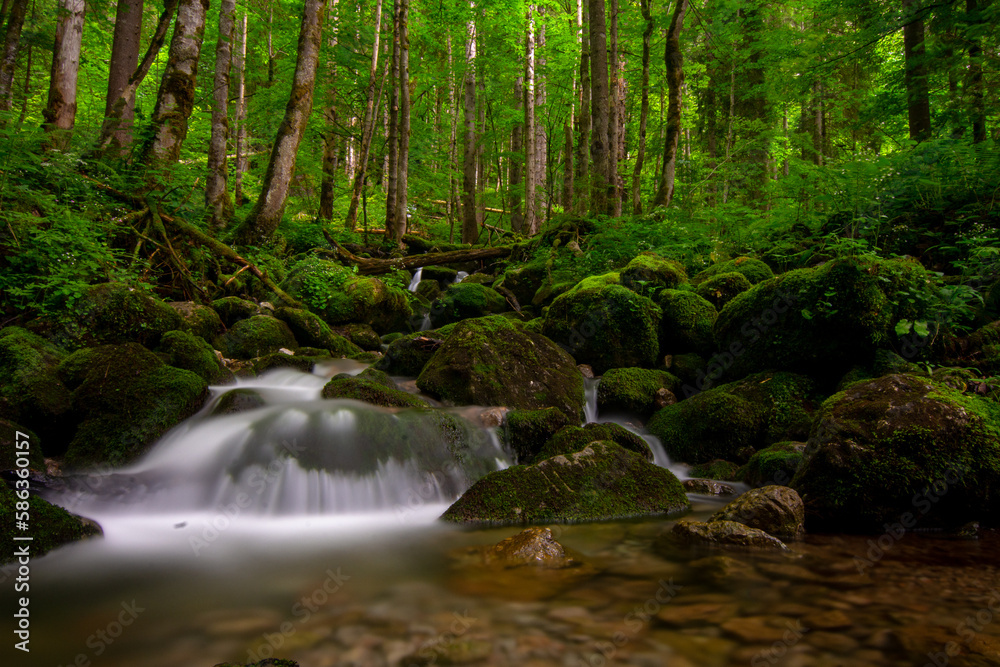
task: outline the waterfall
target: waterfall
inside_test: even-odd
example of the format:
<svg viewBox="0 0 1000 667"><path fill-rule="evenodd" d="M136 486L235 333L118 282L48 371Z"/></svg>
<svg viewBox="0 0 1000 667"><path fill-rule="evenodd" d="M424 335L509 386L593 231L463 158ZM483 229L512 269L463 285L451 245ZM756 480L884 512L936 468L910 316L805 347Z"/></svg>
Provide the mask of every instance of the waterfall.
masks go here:
<svg viewBox="0 0 1000 667"><path fill-rule="evenodd" d="M422 267L418 267L416 271L408 286L408 291L415 293L419 284L422 279Z"/></svg>
<svg viewBox="0 0 1000 667"><path fill-rule="evenodd" d="M597 421L598 414L597 399L597 395L600 378L584 378L585 398L585 404L584 409L585 423L592 423Z"/></svg>

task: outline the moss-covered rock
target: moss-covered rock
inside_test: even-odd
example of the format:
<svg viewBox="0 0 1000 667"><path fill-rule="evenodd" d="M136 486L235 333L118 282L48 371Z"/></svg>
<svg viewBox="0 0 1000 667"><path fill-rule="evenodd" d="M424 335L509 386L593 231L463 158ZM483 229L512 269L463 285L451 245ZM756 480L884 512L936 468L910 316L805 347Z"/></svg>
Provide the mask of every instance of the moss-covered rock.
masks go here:
<svg viewBox="0 0 1000 667"><path fill-rule="evenodd" d="M720 313L715 326L715 335L721 349L733 356L727 372L731 378L766 369L789 370L834 379L857 362L867 363L877 347L890 345L896 341L894 327L901 319L918 320L927 316L927 274L917 262L908 260L882 260L866 257L835 259L818 268L793 270L757 285L733 299Z"/></svg>
<svg viewBox="0 0 1000 667"><path fill-rule="evenodd" d="M29 495L26 500L18 496L17 492L0 481L0 514L12 522L15 515L17 502L27 502L30 519L30 534L33 540L29 543L14 541L15 533L11 526L0 532L0 546L3 550L3 555L0 559L0 564L13 561L16 547L30 544L30 553L32 558L36 558L64 544L103 534L99 525L92 521L70 513L64 509L54 505L35 495Z"/></svg>
<svg viewBox="0 0 1000 667"><path fill-rule="evenodd" d="M397 330L404 330L413 314L409 301L407 290L388 285L378 278L361 276L333 262L316 258L309 258L294 264L281 287L288 293L306 304L328 324L335 325L354 323L364 323L381 333Z"/></svg>
<svg viewBox="0 0 1000 667"><path fill-rule="evenodd" d="M545 336L523 332L503 316L492 316L463 321L459 323L423 369L417 380L418 387L431 395L456 404L501 405L521 409L558 408L571 420L580 422L584 400L583 379L572 358Z"/></svg>
<svg viewBox="0 0 1000 667"><path fill-rule="evenodd" d="M213 349L204 339L186 331L172 331L167 333L162 337L158 350L162 355L166 363L175 367L194 372L211 385L226 384L233 381L234 377L231 371L224 367Z"/></svg>
<svg viewBox="0 0 1000 667"><path fill-rule="evenodd" d="M665 289L658 294L656 300L661 309L662 314L659 331L660 353L674 355L693 352L706 355L710 354L715 348L713 328L719 312L712 303L693 292L669 289Z"/></svg>
<svg viewBox="0 0 1000 667"><path fill-rule="evenodd" d="M752 489L730 503L710 517L709 522L722 521L734 521L761 530L782 540L796 540L801 539L805 531L804 525L805 513L802 499L794 490L786 486L770 485L756 489Z"/></svg>
<svg viewBox="0 0 1000 667"><path fill-rule="evenodd" d="M812 418L814 386L809 378L788 373L761 373L695 395L658 411L648 423L649 431L660 439L672 460L690 463L704 463L716 458L745 463L754 452L777 441L804 438L808 432Z"/></svg>
<svg viewBox="0 0 1000 667"><path fill-rule="evenodd" d="M458 272L456 269L445 266L427 266L422 268L422 279L437 281L440 285L447 285L455 282Z"/></svg>
<svg viewBox="0 0 1000 667"><path fill-rule="evenodd" d="M418 397L398 389L395 383L379 370L367 369L357 376L342 373L335 376L325 385L322 391L322 397L328 399L352 399L383 407L427 407L427 403Z"/></svg>
<svg viewBox="0 0 1000 667"><path fill-rule="evenodd" d="M168 304L180 315L183 321L183 330L210 342L223 332L225 328L221 318L213 308L190 301L174 302Z"/></svg>
<svg viewBox="0 0 1000 667"><path fill-rule="evenodd" d="M289 329L298 343L306 346L329 350L333 356L346 357L359 353L362 349L344 337L336 333L318 316L304 309L287 308L283 307L275 310L275 317L287 324ZM375 339L379 340L376 334Z"/></svg>
<svg viewBox="0 0 1000 667"><path fill-rule="evenodd" d="M495 284L502 286L514 294L520 304L524 305L532 302L533 297L540 287L548 282L548 276L544 262L537 261L515 267L506 271Z"/></svg>
<svg viewBox="0 0 1000 667"><path fill-rule="evenodd" d="M19 467L16 460L23 458L27 459L29 470L37 472L45 472L44 458L40 438L29 428L0 417L0 470L14 470Z"/></svg>
<svg viewBox="0 0 1000 667"><path fill-rule="evenodd" d="M166 431L198 410L207 396L207 383L195 373L166 365L154 354L135 342L117 346L103 346L79 351L66 358L60 366L59 373L66 385L73 390L73 411L80 423L66 453L66 463L73 467L102 463L117 467L130 462L143 453Z"/></svg>
<svg viewBox="0 0 1000 667"><path fill-rule="evenodd" d="M745 549L782 551L787 549L786 545L775 537L759 529L750 527L738 522L721 520L708 522L702 522L684 519L678 522L672 527L670 535L674 541L690 546L723 547Z"/></svg>
<svg viewBox="0 0 1000 667"><path fill-rule="evenodd" d="M439 283L436 280L424 279L417 284L416 293L429 301L432 301L440 296L442 291Z"/></svg>
<svg viewBox="0 0 1000 667"><path fill-rule="evenodd" d="M562 282L558 283L546 283L539 287L531 299L530 306L540 309L550 304L557 297L569 291L574 287L576 283L570 282ZM521 304L522 307L528 304Z"/></svg>
<svg viewBox="0 0 1000 667"><path fill-rule="evenodd" d="M266 401L257 390L246 388L239 388L228 391L221 396L212 408L211 413L215 416L240 413L256 409L267 405Z"/></svg>
<svg viewBox="0 0 1000 667"><path fill-rule="evenodd" d="M329 352L324 350L317 351L312 348L313 354L303 354L301 349L293 355L278 352L254 358L251 363L252 376L258 376L268 371L279 368L289 368L308 373L313 371L317 364L332 360Z"/></svg>
<svg viewBox="0 0 1000 667"><path fill-rule="evenodd" d="M715 276L726 273L740 273L752 284L756 284L774 277L772 270L765 262L754 258L744 256L712 265L691 278L691 284L698 285Z"/></svg>
<svg viewBox="0 0 1000 667"><path fill-rule="evenodd" d="M728 303L738 295L750 289L753 285L746 277L739 273L731 272L729 273L721 273L710 277L698 285L696 289L696 294L712 304L716 309L720 310Z"/></svg>
<svg viewBox="0 0 1000 667"><path fill-rule="evenodd" d="M507 303L503 296L491 288L480 284L463 282L451 285L431 304L431 314L434 325L438 327L465 319L481 317L502 312L507 309Z"/></svg>
<svg viewBox="0 0 1000 667"><path fill-rule="evenodd" d="M421 332L396 339L389 346L382 358L375 363L374 367L391 375L417 377L434 354L445 341L430 332Z"/></svg>
<svg viewBox="0 0 1000 667"><path fill-rule="evenodd" d="M48 440L53 453L60 453L59 443L68 437L68 426L64 421L71 406L71 395L56 373L58 366L66 356L65 352L38 336L18 327L8 327L0 330L0 416L35 430Z"/></svg>
<svg viewBox="0 0 1000 667"><path fill-rule="evenodd" d="M704 357L694 353L687 353L673 356L667 369L683 382L683 386L689 388L685 393L690 394L690 388L710 389L714 382L707 374L708 362Z"/></svg>
<svg viewBox="0 0 1000 667"><path fill-rule="evenodd" d="M490 473L470 488L441 517L446 521L476 525L494 525L596 521L654 514L671 514L687 510L690 506L680 482L667 470L651 464L642 457L611 442L597 442L570 456L557 456L533 465L518 466Z"/></svg>
<svg viewBox="0 0 1000 667"><path fill-rule="evenodd" d="M516 463L527 463L532 461L547 441L561 429L568 425L569 421L563 412L554 407L538 410L513 410L507 413L504 428L507 443L514 454Z"/></svg>
<svg viewBox="0 0 1000 667"><path fill-rule="evenodd" d="M853 532L881 531L886 522L897 523L908 517L912 527L956 527L974 519L996 524L1000 511L1000 405L992 401L966 395L925 378L900 374L857 383L824 401L809 438L804 459L791 484L805 500L808 527Z"/></svg>
<svg viewBox="0 0 1000 667"><path fill-rule="evenodd" d="M183 328L184 322L180 315L171 307L143 290L121 283L104 283L87 287L71 309L60 317L61 332L55 335L70 348L75 348L132 341L150 347L157 345L161 336L168 331Z"/></svg>
<svg viewBox="0 0 1000 667"><path fill-rule="evenodd" d="M752 487L758 487L776 484L783 485L790 483L802 462L806 444L802 442L786 441L777 443L755 452L739 473L742 480Z"/></svg>
<svg viewBox="0 0 1000 667"><path fill-rule="evenodd" d="M646 418L665 405L664 392L676 393L680 386L680 380L668 372L636 368L616 368L608 371L602 376L597 393L597 404L600 412L621 412L637 415Z"/></svg>
<svg viewBox="0 0 1000 667"><path fill-rule="evenodd" d="M382 348L382 341L379 335L368 324L350 324L333 328L334 332L339 334L364 351L372 351L381 352Z"/></svg>
<svg viewBox="0 0 1000 667"><path fill-rule="evenodd" d="M571 353L577 362L591 365L596 373L602 374L610 368L639 366L648 367L655 365L658 355L658 332L661 313L659 308L650 300L618 285L601 284L599 277L582 281L571 290L555 299L546 313L543 325L543 334Z"/></svg>
<svg viewBox="0 0 1000 667"><path fill-rule="evenodd" d="M287 324L279 319L263 315L258 315L247 319L238 321L227 333L217 339L216 345L227 358L250 359L275 352L282 348L294 350L299 347L295 337Z"/></svg>
<svg viewBox="0 0 1000 667"><path fill-rule="evenodd" d="M648 461L653 461L653 454L645 440L641 437L614 423L588 423L582 427L574 426L567 426L561 429L551 438L544 445L534 458L535 463L559 455L568 456L583 449L589 444L600 441L609 441L638 454Z"/></svg>
<svg viewBox="0 0 1000 667"><path fill-rule="evenodd" d="M620 284L625 287L645 296L651 296L662 288L672 289L687 280L687 275L682 265L674 260L667 259L651 253L643 253L632 259L620 273Z"/></svg>
<svg viewBox="0 0 1000 667"><path fill-rule="evenodd" d="M735 481L739 479L740 466L734 463L720 459L716 459L710 462L694 465L688 470L688 474L692 477L716 480L731 481Z"/></svg>
<svg viewBox="0 0 1000 667"><path fill-rule="evenodd" d="M233 296L218 299L212 302L212 307L216 312L226 327L231 327L239 321L258 315L262 314L262 309L258 304Z"/></svg>

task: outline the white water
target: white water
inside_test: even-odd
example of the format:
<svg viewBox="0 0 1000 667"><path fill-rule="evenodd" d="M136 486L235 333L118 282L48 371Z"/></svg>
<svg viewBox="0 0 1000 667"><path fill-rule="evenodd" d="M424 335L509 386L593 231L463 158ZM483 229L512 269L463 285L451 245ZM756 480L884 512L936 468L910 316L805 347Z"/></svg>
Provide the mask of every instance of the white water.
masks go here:
<svg viewBox="0 0 1000 667"><path fill-rule="evenodd" d="M585 403L584 408L585 423L593 423L597 421L598 414L597 399L597 395L600 378L584 378Z"/></svg>
<svg viewBox="0 0 1000 667"><path fill-rule="evenodd" d="M470 274L464 271L458 271L455 278L453 282L456 283L460 283L463 279L469 275Z"/></svg>
<svg viewBox="0 0 1000 667"><path fill-rule="evenodd" d="M418 267L416 271L408 286L408 290L415 293L419 284L422 279L422 267Z"/></svg>

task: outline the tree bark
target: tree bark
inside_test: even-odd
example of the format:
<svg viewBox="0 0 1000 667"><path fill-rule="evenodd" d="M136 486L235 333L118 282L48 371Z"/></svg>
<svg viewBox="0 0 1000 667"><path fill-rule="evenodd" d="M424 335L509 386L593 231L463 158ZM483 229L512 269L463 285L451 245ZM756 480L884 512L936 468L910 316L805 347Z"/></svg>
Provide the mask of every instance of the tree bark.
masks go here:
<svg viewBox="0 0 1000 667"><path fill-rule="evenodd" d="M533 208L534 214L528 226L527 233L532 236L538 233L544 216L543 212L546 208L548 176L547 172L548 156L548 145L547 128L544 119L539 120L539 109L544 112L547 102L546 68L547 60L545 56L546 34L546 27L544 23L544 8L538 6L537 10L539 19L537 27L535 50L535 75L534 120L535 130L534 163L535 176L534 181L534 192L535 204Z"/></svg>
<svg viewBox="0 0 1000 667"><path fill-rule="evenodd" d="M522 209L522 198L521 189L523 181L524 121L520 120L514 123L511 133L511 150L512 156L509 162L509 190L511 217L511 229L516 233L524 233L524 217ZM514 93L515 117L523 119L524 93L524 78L520 76L515 79Z"/></svg>
<svg viewBox="0 0 1000 667"><path fill-rule="evenodd" d="M234 117L236 126L235 135L235 157L236 165L234 177L234 196L236 206L242 205L243 201L242 183L243 175L247 170L246 147L246 87L245 82L248 18L245 11L242 18L237 24L238 41L239 46L237 51L234 55L234 68L236 72L236 106Z"/></svg>
<svg viewBox="0 0 1000 667"><path fill-rule="evenodd" d="M980 42L973 38L968 44L968 64L965 87L970 98L969 106L972 125L973 143L984 142L987 136L986 125L986 106L983 77L983 52ZM983 23L978 0L966 0L966 12L970 24L978 25Z"/></svg>
<svg viewBox="0 0 1000 667"><path fill-rule="evenodd" d="M143 10L143 0L119 0L117 6L106 100L105 117L111 117L118 99L127 87L131 75L137 67L140 53ZM115 125L112 129L111 151L119 156L126 154L131 146L134 115L134 96L126 103L119 116L115 117Z"/></svg>
<svg viewBox="0 0 1000 667"><path fill-rule="evenodd" d="M227 148L229 135L228 106L230 71L232 59L235 18L235 0L222 0L219 18L219 34L216 47L211 130L211 136L207 160L206 206L210 227L217 230L224 228L233 217L233 203L228 192L228 175Z"/></svg>
<svg viewBox="0 0 1000 667"><path fill-rule="evenodd" d="M590 141L592 126L591 105L589 15L587 0L577 0L577 21L578 31L577 40L580 45L580 78L579 111L577 125L576 175L575 212L580 213L585 212L589 196Z"/></svg>
<svg viewBox="0 0 1000 667"><path fill-rule="evenodd" d="M236 236L237 242L248 245L259 245L271 238L278 226L285 208L288 191L299 145L303 136L311 110L320 48L323 17L327 0L305 0L297 49L297 60L291 93L286 108L284 119L278 130L259 198Z"/></svg>
<svg viewBox="0 0 1000 667"><path fill-rule="evenodd" d="M335 60L332 54L336 51L339 27L335 24L332 28L333 35L330 40L331 56L327 64L328 76L326 108L324 115L326 125L323 138L322 171L318 217L323 220L331 220L333 212L335 180L338 162L338 145L336 95L337 69ZM331 14L336 15L338 0L332 0L332 9Z"/></svg>
<svg viewBox="0 0 1000 667"><path fill-rule="evenodd" d="M410 124L409 55L408 20L409 0L399 0L400 7L399 29L400 33L399 44L400 51L399 66L399 110L397 140L398 144L397 172L396 176L397 186L395 206L396 212L393 225L386 225L387 236L399 244L407 230L408 222L408 167Z"/></svg>
<svg viewBox="0 0 1000 667"><path fill-rule="evenodd" d="M618 0L609 0L608 11L610 18L608 29L608 51L609 85L608 151L610 185L609 190L609 215L621 216L622 193L619 184L619 166L621 158L621 136L623 128L623 109L620 103L620 60L618 32L619 6Z"/></svg>
<svg viewBox="0 0 1000 667"><path fill-rule="evenodd" d="M902 0L904 18L907 22L904 26L904 36L905 86L907 93L907 110L910 139L917 141L929 139L931 135L931 121L927 66L925 61L924 36L924 21L920 15L920 0Z"/></svg>
<svg viewBox="0 0 1000 667"><path fill-rule="evenodd" d="M399 147L398 137L399 129L400 57L400 0L393 0L393 35L390 82L391 88L388 113L388 122L387 151L388 163L385 226L386 231L396 226L397 207Z"/></svg>
<svg viewBox="0 0 1000 667"><path fill-rule="evenodd" d="M593 162L593 174L591 208L592 212L609 214L614 210L609 208L609 195L612 187L608 138L609 109L610 103L609 89L607 41L604 0L588 0L590 25L589 30L592 81L591 112L593 121L591 151Z"/></svg>
<svg viewBox="0 0 1000 667"><path fill-rule="evenodd" d="M525 192L525 208L523 226L524 233L530 235L537 216L537 201L535 194L537 183L536 158L536 147L537 135L536 131L535 82L536 73L535 50L535 30L534 5L529 5L527 11L525 47L524 106L524 150L525 170L524 174Z"/></svg>
<svg viewBox="0 0 1000 667"><path fill-rule="evenodd" d="M85 4L84 0L60 0L52 62L47 106L44 112L44 128L48 135L46 143L50 149L64 150L69 147L77 109L77 85L84 20Z"/></svg>
<svg viewBox="0 0 1000 667"><path fill-rule="evenodd" d="M479 233L476 210L476 125L476 28L475 19L471 18L468 25L465 59L467 64L464 82L464 124L465 130L463 172L463 188L462 205L463 221L461 238L463 243L476 243Z"/></svg>
<svg viewBox="0 0 1000 667"><path fill-rule="evenodd" d="M4 38L3 52L0 56L0 111L10 111L13 106L13 81L20 41L21 34L29 0L13 0L9 10Z"/></svg>
<svg viewBox="0 0 1000 667"><path fill-rule="evenodd" d="M633 175L632 198L632 210L634 215L642 214L641 191L641 174L644 163L648 114L649 108L649 75L650 43L654 25L650 9L650 0L640 0L640 6L645 25L642 37L642 64L641 101L637 155Z"/></svg>
<svg viewBox="0 0 1000 667"><path fill-rule="evenodd" d="M377 0L375 4L375 20L372 53L369 72L369 80L366 95L366 106L362 124L362 136L352 188L352 196L344 226L349 230L353 231L356 226L357 210L364 182L371 142L374 130L376 105L381 96L381 90L376 98L377 73L382 13L382 5L381 0Z"/></svg>
<svg viewBox="0 0 1000 667"><path fill-rule="evenodd" d="M672 200L674 192L676 165L676 156L681 130L681 114L683 71L683 57L679 41L688 0L678 0L668 29L665 50L665 59L668 89L668 108L663 163L659 187L652 203L653 208L659 206L668 207Z"/></svg>

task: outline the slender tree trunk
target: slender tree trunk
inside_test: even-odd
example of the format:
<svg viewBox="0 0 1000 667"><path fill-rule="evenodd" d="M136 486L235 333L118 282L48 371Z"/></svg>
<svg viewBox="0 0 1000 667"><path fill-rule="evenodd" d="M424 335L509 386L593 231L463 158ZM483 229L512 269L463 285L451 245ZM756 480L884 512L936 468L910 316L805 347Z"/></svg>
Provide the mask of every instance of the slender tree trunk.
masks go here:
<svg viewBox="0 0 1000 667"><path fill-rule="evenodd" d="M245 11L242 18L237 24L238 40L239 46L234 58L234 67L237 79L236 90L237 105L234 116L236 125L235 138L235 154L236 166L234 178L234 194L236 205L242 205L243 201L242 183L243 175L247 171L246 146L246 89L245 80L248 19Z"/></svg>
<svg viewBox="0 0 1000 667"><path fill-rule="evenodd" d="M274 2L278 2L281 0L269 0L268 7L267 32L266 37L266 42L268 62L268 72L267 87L273 85L275 77L275 68L276 52L273 45L273 19L274 9L273 11Z"/></svg>
<svg viewBox="0 0 1000 667"><path fill-rule="evenodd" d="M400 79L400 0L394 0L393 7L393 37L390 82L391 88L388 113L389 124L387 142L388 167L385 224L386 235L396 226L398 187L399 153L399 109Z"/></svg>
<svg viewBox="0 0 1000 667"><path fill-rule="evenodd" d="M519 233L524 233L524 217L522 209L522 199L521 188L523 181L524 124L522 115L524 103L524 78L520 76L515 79L514 93L515 117L522 119L514 123L511 134L511 149L512 157L509 162L509 184L512 232Z"/></svg>
<svg viewBox="0 0 1000 667"><path fill-rule="evenodd" d="M127 86L130 77L137 67L140 53L142 20L143 16L143 0L119 0L117 6L106 100L105 117L112 117L115 104ZM134 114L134 96L125 106L120 116L115 118L115 126L112 130L112 139L111 152L121 156L127 153L131 145Z"/></svg>
<svg viewBox="0 0 1000 667"><path fill-rule="evenodd" d="M659 206L668 207L672 200L674 192L676 165L676 157L681 129L681 116L683 73L683 55L681 51L679 38L683 27L684 17L689 0L678 0L667 33L665 48L665 59L668 89L668 109L662 173L658 190L652 203L653 208Z"/></svg>
<svg viewBox="0 0 1000 667"><path fill-rule="evenodd" d="M448 50L449 66L449 101L451 108L451 130L449 144L449 165L457 165L458 149L457 139L458 133L460 105L457 82L454 75L454 59L451 39L449 35L446 40ZM458 184L453 167L449 171L449 193L447 207L447 212L449 220L449 243L454 242L454 224L459 207L458 198Z"/></svg>
<svg viewBox="0 0 1000 667"><path fill-rule="evenodd" d="M908 102L907 107L910 139L917 141L921 141L931 138L931 122L928 80L928 71L924 46L924 22L922 17L917 18L921 9L919 0L902 0L904 18L907 22L904 26L904 38L905 84Z"/></svg>
<svg viewBox="0 0 1000 667"><path fill-rule="evenodd" d="M399 22L400 34L399 96L400 104L398 123L398 143L396 209L394 224L391 229L387 223L387 233L390 238L400 243L407 230L408 222L407 198L408 182L408 167L410 124L409 56L408 21L409 0L400 0L400 18Z"/></svg>
<svg viewBox="0 0 1000 667"><path fill-rule="evenodd" d="M614 208L609 208L609 196L613 185L610 167L610 153L608 141L609 108L610 102L608 72L608 58L604 0L589 0L589 32L592 81L591 113L593 120L591 154L593 161L593 169L591 210L596 213L612 214Z"/></svg>
<svg viewBox="0 0 1000 667"><path fill-rule="evenodd" d="M52 62L48 100L44 115L45 120L44 127L48 135L46 143L52 149L65 150L69 145L77 109L76 97L85 7L84 0L60 0Z"/></svg>
<svg viewBox="0 0 1000 667"><path fill-rule="evenodd" d="M28 6L28 0L12 0L9 10L4 38L3 52L0 56L0 111L10 111L13 106L13 82L22 29Z"/></svg>
<svg viewBox="0 0 1000 667"><path fill-rule="evenodd" d="M33 70L33 45L29 42L27 46L27 51L25 61L25 73L21 109L17 124L18 131L24 124L27 116L30 97L30 89ZM32 5L32 13L33 23L37 18L36 9L37 3L33 0Z"/></svg>
<svg viewBox="0 0 1000 667"><path fill-rule="evenodd" d="M235 0L222 0L219 18L219 34L216 47L211 134L207 162L208 173L206 183L206 209L210 226L215 229L223 229L233 217L233 204L228 191L228 170L227 153L229 134L228 109L229 84L235 21Z"/></svg>
<svg viewBox="0 0 1000 667"><path fill-rule="evenodd" d="M824 162L823 144L824 130L824 123L823 102L822 98L823 90L822 82L818 81L813 84L814 97L813 108L814 121L812 125L814 160L814 164L818 166L823 166Z"/></svg>
<svg viewBox="0 0 1000 667"><path fill-rule="evenodd" d="M650 8L650 0L641 0L640 5L645 25L642 38L642 78L641 103L639 127L639 135L636 161L633 176L632 201L632 210L634 215L642 214L641 191L641 175L644 163L646 144L647 123L649 107L649 75L650 43L654 25Z"/></svg>
<svg viewBox="0 0 1000 667"><path fill-rule="evenodd" d="M742 49L745 54L745 64L740 73L737 113L746 129L740 132L745 154L745 176L741 185L741 194L746 202L762 209L767 207L765 195L769 178L769 161L767 137L768 117L767 97L764 90L765 82L765 72L762 60L764 48L762 41L767 29L759 6L750 4L742 7L738 12L742 27Z"/></svg>
<svg viewBox="0 0 1000 667"><path fill-rule="evenodd" d="M608 51L609 85L608 151L610 185L609 190L609 215L621 216L621 189L619 185L619 167L621 159L621 143L620 138L623 127L623 110L619 102L620 88L619 45L618 32L619 7L618 0L609 0L608 11L610 19L608 27Z"/></svg>
<svg viewBox="0 0 1000 667"><path fill-rule="evenodd" d="M590 186L590 146L592 125L591 108L590 48L589 29L589 16L587 0L577 0L577 23L578 29L577 40L580 45L581 56L580 61L580 85L579 110L577 128L577 148L576 165L577 169L576 182L575 212L581 213L585 212L589 198Z"/></svg>
<svg viewBox="0 0 1000 667"><path fill-rule="evenodd" d="M372 52L369 73L369 80L366 95L366 105L364 117L362 123L362 136L353 183L351 200L345 224L346 229L353 231L356 226L357 210L364 182L371 142L374 130L375 112L377 103L376 94L377 75L382 9L382 2L378 0L375 7L375 21Z"/></svg>
<svg viewBox="0 0 1000 667"><path fill-rule="evenodd" d="M530 236L536 234L540 229L547 203L546 197L548 186L547 170L548 158L548 144L547 129L544 116L540 119L540 113L545 114L547 101L546 70L547 60L544 54L546 42L546 28L544 22L544 9L538 7L537 12L538 18L535 49L535 74L534 121L535 129L534 162L535 177L534 182L535 204L533 208L534 214L527 231Z"/></svg>
<svg viewBox="0 0 1000 667"><path fill-rule="evenodd" d="M965 86L970 99L969 104L972 125L973 143L984 142L987 136L986 125L986 106L983 77L983 51L979 39L971 39L968 43L968 63ZM981 16L978 0L966 0L966 13L969 17L969 22L977 26L982 24L983 20Z"/></svg>
<svg viewBox="0 0 1000 667"><path fill-rule="evenodd" d="M485 71L479 71L477 75L477 125L476 162L476 212L477 228L481 230L485 220L485 187L487 180L486 166L484 156L485 152L486 118L487 101L485 91ZM482 57L482 40L477 43L477 53Z"/></svg>
<svg viewBox="0 0 1000 667"><path fill-rule="evenodd" d="M465 129L463 171L463 187L462 210L463 214L462 243L474 243L478 240L479 230L477 223L475 195L476 191L476 107L476 29L475 18L469 19L465 54L466 68L464 83L464 117Z"/></svg>
<svg viewBox="0 0 1000 667"><path fill-rule="evenodd" d="M291 93L286 108L284 119L278 129L259 198L237 235L237 242L248 245L258 245L268 240L278 227L284 210L297 152L312 109L313 93L321 44L321 32L326 0L306 0L303 10L302 21L297 50L297 61Z"/></svg>
<svg viewBox="0 0 1000 667"><path fill-rule="evenodd" d="M336 62L332 54L327 64L328 77L326 107L324 117L326 122L323 138L322 171L318 217L323 220L330 220L333 216L333 209L335 190L335 179L337 170L340 138L337 132L336 84L337 78ZM339 27L334 23L331 31L332 35L329 44L331 48L331 52L335 52L337 47ZM338 0L332 0L332 10L329 17L332 24L337 21L336 15Z"/></svg>
<svg viewBox="0 0 1000 667"><path fill-rule="evenodd" d="M524 233L530 235L536 226L537 208L536 192L537 188L536 151L537 144L535 87L536 83L535 37L536 31L534 5L528 5L527 13L525 48L524 123L525 195Z"/></svg>

